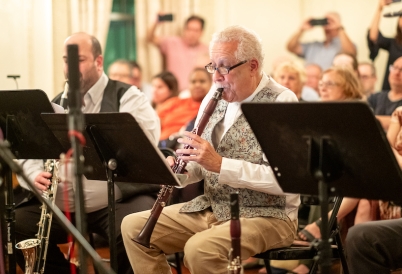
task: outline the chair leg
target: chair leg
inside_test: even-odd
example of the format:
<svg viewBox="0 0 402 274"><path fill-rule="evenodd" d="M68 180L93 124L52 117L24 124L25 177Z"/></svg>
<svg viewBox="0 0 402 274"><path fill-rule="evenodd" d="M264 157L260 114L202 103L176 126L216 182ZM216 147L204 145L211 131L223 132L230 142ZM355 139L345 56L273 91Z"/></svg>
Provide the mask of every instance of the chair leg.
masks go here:
<svg viewBox="0 0 402 274"><path fill-rule="evenodd" d="M95 249L95 247L93 233L88 233L89 241L90 244L93 249ZM99 274L98 270L97 269L93 263L93 266L95 274Z"/></svg>
<svg viewBox="0 0 402 274"><path fill-rule="evenodd" d="M175 255L176 266L177 274L182 274L181 267L181 262L180 253L178 252L176 252Z"/></svg>
<svg viewBox="0 0 402 274"><path fill-rule="evenodd" d="M318 262L317 260L313 260L313 263L310 269L309 274L315 274L317 272L318 268Z"/></svg>
<svg viewBox="0 0 402 274"><path fill-rule="evenodd" d="M344 274L349 274L346 258L344 251L344 250L340 235L338 232L335 236L335 240L337 245L339 256L340 258L343 271Z"/></svg>
<svg viewBox="0 0 402 274"><path fill-rule="evenodd" d="M272 274L270 263L270 260L268 259L264 259L264 263L266 268L267 274Z"/></svg>

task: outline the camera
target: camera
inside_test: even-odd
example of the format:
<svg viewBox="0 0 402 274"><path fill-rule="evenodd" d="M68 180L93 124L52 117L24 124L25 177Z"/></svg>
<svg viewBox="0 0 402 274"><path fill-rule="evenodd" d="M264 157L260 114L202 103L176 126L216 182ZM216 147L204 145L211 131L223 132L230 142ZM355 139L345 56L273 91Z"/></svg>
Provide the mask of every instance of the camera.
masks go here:
<svg viewBox="0 0 402 274"><path fill-rule="evenodd" d="M310 25L313 26L323 26L328 24L328 20L327 18L323 18L321 19L311 19L309 22Z"/></svg>
<svg viewBox="0 0 402 274"><path fill-rule="evenodd" d="M173 14L164 14L162 15L158 15L158 20L159 22L166 21L173 21Z"/></svg>

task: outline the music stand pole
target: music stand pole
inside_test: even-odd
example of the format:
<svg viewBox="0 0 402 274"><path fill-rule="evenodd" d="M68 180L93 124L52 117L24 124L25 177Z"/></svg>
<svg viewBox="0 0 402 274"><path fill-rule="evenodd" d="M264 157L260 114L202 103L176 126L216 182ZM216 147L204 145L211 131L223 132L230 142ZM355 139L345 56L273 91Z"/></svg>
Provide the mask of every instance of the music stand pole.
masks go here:
<svg viewBox="0 0 402 274"><path fill-rule="evenodd" d="M5 194L6 194L5 200L6 204L5 213L5 218L7 226L7 239L6 244L8 259L8 268L9 274L16 273L16 269L15 246L16 241L15 232L15 206L13 193L12 180L12 172L9 168L5 168L5 174L6 190Z"/></svg>
<svg viewBox="0 0 402 274"><path fill-rule="evenodd" d="M106 141L102 136L96 125L92 125L87 128L87 132L94 143L97 151L101 159L106 170L107 177L108 197L108 209L109 231L110 262L111 268L118 273L117 254L115 226L115 202L114 179L114 174L117 168L118 164L116 157L114 157L111 149Z"/></svg>
<svg viewBox="0 0 402 274"><path fill-rule="evenodd" d="M69 100L69 107L68 120L69 134L71 143L71 147L73 150L73 158L75 178L75 184L76 188L75 195L75 216L77 229L82 235L86 236L87 234L85 209L84 204L84 195L83 190L82 177L84 174L84 167L83 146L77 136L82 133L84 126L84 117L81 109L82 103L82 98L79 81L80 77L79 75L78 56L78 44L67 45L67 56L69 80L70 87L68 96ZM86 253L81 245L79 247L80 268L82 273L87 273Z"/></svg>
<svg viewBox="0 0 402 274"><path fill-rule="evenodd" d="M6 233L7 237L5 246L7 251L7 263L6 263L8 270L8 274L16 274L16 260L15 253L16 251L15 246L16 242L15 231L15 209L14 196L12 182L12 173L11 169L7 166L4 167L5 183L5 211ZM11 132L12 125L15 121L14 115L8 115L6 118L6 138L8 138L7 133Z"/></svg>

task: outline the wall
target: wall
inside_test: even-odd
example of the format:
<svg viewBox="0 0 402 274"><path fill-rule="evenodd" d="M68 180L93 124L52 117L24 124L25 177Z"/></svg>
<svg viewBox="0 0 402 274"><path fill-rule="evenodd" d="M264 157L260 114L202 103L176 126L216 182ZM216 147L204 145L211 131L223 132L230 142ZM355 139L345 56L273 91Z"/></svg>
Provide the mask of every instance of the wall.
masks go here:
<svg viewBox="0 0 402 274"><path fill-rule="evenodd" d="M53 49L52 38L52 19L51 0L0 0L0 17L2 22L0 25L1 40L0 38L0 89L5 90L16 89L16 85L12 79L8 79L6 75L15 74L19 75L18 84L20 89L41 89L47 92L51 91L53 87L53 70L52 53Z"/></svg>

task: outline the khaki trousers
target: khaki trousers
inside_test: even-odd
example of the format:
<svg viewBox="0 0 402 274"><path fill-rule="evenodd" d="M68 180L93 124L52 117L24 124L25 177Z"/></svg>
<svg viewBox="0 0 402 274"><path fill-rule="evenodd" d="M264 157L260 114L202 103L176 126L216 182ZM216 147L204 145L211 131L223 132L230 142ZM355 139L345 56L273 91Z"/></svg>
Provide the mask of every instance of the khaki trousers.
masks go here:
<svg viewBox="0 0 402 274"><path fill-rule="evenodd" d="M139 233L150 215L150 211L136 213L126 216L123 220L121 228L123 239L127 254L135 274L159 274L172 273L170 267L167 262L165 254L172 254L177 252L184 251L184 264L192 274L206 274L227 273L228 253L231 246L230 229L230 221L221 222L217 221L212 211L208 209L200 212L192 213L178 213L183 204L177 204L164 208L151 237L150 248L144 247L132 241ZM288 246L292 243L296 234L297 221L285 221L274 218L257 217L255 218L241 218L241 254L244 259L267 250Z"/></svg>

